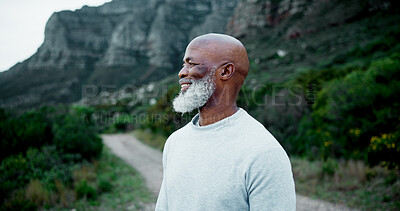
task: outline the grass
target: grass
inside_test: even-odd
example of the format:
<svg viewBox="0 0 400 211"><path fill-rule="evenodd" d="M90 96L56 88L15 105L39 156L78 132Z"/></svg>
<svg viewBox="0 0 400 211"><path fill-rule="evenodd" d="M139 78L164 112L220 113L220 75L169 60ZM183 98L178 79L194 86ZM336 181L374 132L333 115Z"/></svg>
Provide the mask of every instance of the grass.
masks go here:
<svg viewBox="0 0 400 211"><path fill-rule="evenodd" d="M142 210L147 206L151 207L155 203L156 199L149 191L146 187L144 180L139 173L120 159L111 153L107 147L104 147L100 160L94 162L92 166L85 167L80 170L75 172L74 176L77 181L89 181L86 183L97 187L98 193L96 199L89 199L86 197L79 199L72 205L67 205L68 209L60 208L53 208L50 210L69 210L73 209L78 210L97 210L101 211L118 210Z"/></svg>
<svg viewBox="0 0 400 211"><path fill-rule="evenodd" d="M146 188L144 180L136 171L114 155L110 151L107 147L105 147L101 159L95 165L97 169L97 178L108 178L111 182L112 187L110 192L104 193L98 196L98 199L94 202L83 199L76 202L76 210L139 210L148 204L155 203L155 198Z"/></svg>
<svg viewBox="0 0 400 211"><path fill-rule="evenodd" d="M397 170L390 170L381 166L369 167L360 161L348 160L350 161L328 159L327 161L310 161L303 158L293 157L291 159L296 186L296 192L310 197L332 202L333 203L342 204L359 209L366 210L400 210L400 177Z"/></svg>
<svg viewBox="0 0 400 211"><path fill-rule="evenodd" d="M346 161L342 160L329 159L325 161L319 161L317 160L311 161L307 159L298 157L291 157L292 167L296 185L296 192L303 195L313 198L328 201L337 204L342 204L354 208L365 210L400 210L400 177L398 169L390 170L381 166L370 167L366 165L362 161L350 160ZM141 130L135 130L132 134L144 143L161 150L167 137L157 134L152 134L151 131Z"/></svg>
<svg viewBox="0 0 400 211"><path fill-rule="evenodd" d="M146 187L144 180L139 173L120 159L111 153L110 149L104 147L100 158L91 162L85 162L77 164L71 168L72 176L70 182L64 182L57 178L50 181L46 181L30 178L30 182L24 187L15 190L0 208L0 210L101 210L149 210L154 209L156 198Z"/></svg>
<svg viewBox="0 0 400 211"><path fill-rule="evenodd" d="M134 130L132 133L137 139L150 146L160 150L163 150L164 145L167 138L167 137L164 136L160 134L153 133L149 130L136 129L138 130Z"/></svg>

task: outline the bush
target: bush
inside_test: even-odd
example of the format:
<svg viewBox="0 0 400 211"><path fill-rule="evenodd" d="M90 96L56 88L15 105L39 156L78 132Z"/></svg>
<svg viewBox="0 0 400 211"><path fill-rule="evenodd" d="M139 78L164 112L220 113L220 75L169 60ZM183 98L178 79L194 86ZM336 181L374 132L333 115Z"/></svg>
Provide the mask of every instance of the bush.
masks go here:
<svg viewBox="0 0 400 211"><path fill-rule="evenodd" d="M99 177L97 182L99 191L102 192L109 192L111 191L113 186L112 185L112 184L107 177L103 176Z"/></svg>
<svg viewBox="0 0 400 211"><path fill-rule="evenodd" d="M20 153L19 155L15 155L5 159L1 162L0 169L0 198L3 199L10 195L13 190L23 187L29 180L31 174L29 166L27 161Z"/></svg>
<svg viewBox="0 0 400 211"><path fill-rule="evenodd" d="M102 148L102 144L101 139L97 136L93 117L93 110L81 107L61 107L55 109L47 108L43 108L37 111L32 111L19 115L13 116L0 109L1 162L0 169L0 186L1 210L16 210L33 209L54 203L50 191L58 191L61 203L65 205L72 200L70 191L62 187L72 186L73 177L72 170L77 163L81 162L85 159L89 160L100 155ZM90 190L91 186L86 188L88 198L95 198L96 195ZM101 184L104 191L109 189L103 180ZM13 195L17 190L18 196Z"/></svg>
<svg viewBox="0 0 400 211"><path fill-rule="evenodd" d="M309 150L314 147L317 149L319 156L325 158L331 156L360 159L364 159L373 165L384 161L390 167L394 167L400 164L399 139L398 131L400 131L400 84L400 54L395 54L390 57L378 60L371 63L366 71L355 71L348 74L342 79L338 79L332 80L324 85L318 94L316 102L312 108L311 119L305 118L301 121L298 134L292 143L300 145L308 145L307 149L302 152L310 155L314 154ZM305 147L299 146L300 149Z"/></svg>
<svg viewBox="0 0 400 211"><path fill-rule="evenodd" d="M33 148L28 150L25 156L29 166L32 173L31 177L39 179L46 184L52 184L56 178L57 179L67 184L72 181L72 176L71 171L74 164L80 157L79 155L69 154L62 154L58 151L54 145L50 146L45 146L38 150Z"/></svg>
<svg viewBox="0 0 400 211"><path fill-rule="evenodd" d="M64 124L60 125L56 125L54 128L54 144L61 150L65 153L79 154L85 159L89 160L97 157L100 155L103 145L101 139L98 137L93 128L75 119L68 116L64 119Z"/></svg>
<svg viewBox="0 0 400 211"><path fill-rule="evenodd" d="M16 118L11 118L10 114L6 114L4 110L0 110L0 134L1 138L0 153L0 158L1 160L11 155L17 154L21 152L25 152L28 148L32 147L39 148L45 144L51 144L53 137L51 127L51 123L41 111L34 111L28 112Z"/></svg>
<svg viewBox="0 0 400 211"><path fill-rule="evenodd" d="M370 143L368 147L368 155L369 153L368 159L370 163L375 164L378 162L383 161L382 164L390 168L394 168L400 164L400 155L399 157L400 146L399 142L400 138L400 131L395 132L394 134L390 133L388 134L384 133L379 136L371 136Z"/></svg>
<svg viewBox="0 0 400 211"><path fill-rule="evenodd" d="M45 184L52 184L56 178L66 184L71 183L72 179L71 169L73 164L72 161L77 157L73 155L63 155L59 154L54 146L43 146L40 150L33 148L28 150L25 156L21 154L11 156L3 160L0 166L0 186L1 198L5 198L10 195L11 192L16 189L25 187L31 179L36 179L41 181Z"/></svg>
<svg viewBox="0 0 400 211"><path fill-rule="evenodd" d="M89 184L86 180L81 180L75 187L75 192L78 199L84 198L91 200L95 200L97 197L97 192L95 188Z"/></svg>
<svg viewBox="0 0 400 211"><path fill-rule="evenodd" d="M25 195L23 190L19 190L14 193L12 197L8 200L0 207L0 211L17 211L15 210L22 211L36 211L38 208L35 204L25 198Z"/></svg>
<svg viewBox="0 0 400 211"><path fill-rule="evenodd" d="M330 158L323 162L322 167L322 173L325 174L329 175L330 176L334 175L334 174L338 168L338 164L336 160Z"/></svg>

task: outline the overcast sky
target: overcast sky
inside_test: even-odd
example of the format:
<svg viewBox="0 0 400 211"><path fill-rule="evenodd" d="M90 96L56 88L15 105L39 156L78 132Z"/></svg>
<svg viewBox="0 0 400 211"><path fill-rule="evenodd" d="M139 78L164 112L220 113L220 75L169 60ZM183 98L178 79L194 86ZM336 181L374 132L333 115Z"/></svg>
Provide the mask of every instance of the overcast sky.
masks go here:
<svg viewBox="0 0 400 211"><path fill-rule="evenodd" d="M21 62L33 55L43 42L45 25L47 21L53 12L64 10L75 10L80 8L85 5L94 6L98 6L110 1L112 0L0 0L0 71L8 70L11 67L18 62Z"/></svg>

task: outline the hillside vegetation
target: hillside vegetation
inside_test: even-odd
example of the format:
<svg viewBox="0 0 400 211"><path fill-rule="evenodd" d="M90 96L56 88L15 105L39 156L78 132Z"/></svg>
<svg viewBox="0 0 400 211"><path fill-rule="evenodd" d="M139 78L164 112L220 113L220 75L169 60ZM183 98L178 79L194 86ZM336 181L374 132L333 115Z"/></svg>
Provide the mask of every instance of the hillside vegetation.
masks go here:
<svg viewBox="0 0 400 211"><path fill-rule="evenodd" d="M1 195L0 210L35 210L40 207L50 207L56 205L63 207L68 206L77 199L83 198L92 199L97 198L97 191L109 185L108 178L103 178L98 181L89 181L79 174L85 174L86 168L93 168L91 161L100 157L103 146L101 139L97 136L93 121L82 122L81 114L87 114L91 110L84 108L70 108L66 107L52 108L44 107L40 110L27 112L21 115L13 115L6 112L1 108L0 113L1 160L0 171L0 189Z"/></svg>
<svg viewBox="0 0 400 211"><path fill-rule="evenodd" d="M378 13L347 24L333 27L303 38L283 40L276 49L283 49L288 53L284 56L280 56L275 52L272 56L268 55L269 47L264 52L262 47L270 44L272 38L260 36L254 41L245 41L246 45L259 47L250 47L251 70L239 96L238 105L244 108L267 127L277 138L290 154L300 155L315 159L325 159L329 157L364 160L372 165L385 161L393 168L399 164L396 154L400 149L398 144L399 116L400 109L399 105L400 35L399 15ZM173 112L170 103L180 89L177 85L170 85L167 92L159 98L157 102L146 110L148 121L134 126L148 128L167 136L190 120L191 115L178 115ZM312 43L313 47L299 48L300 43ZM300 49L298 53L295 49Z"/></svg>
<svg viewBox="0 0 400 211"><path fill-rule="evenodd" d="M400 24L400 16L391 11L371 13L367 16L362 16L340 25L330 26L317 32L294 39L280 38L261 34L243 39L248 49L251 62L251 70L239 96L238 105L244 108L274 134L294 161L293 165L298 192L336 202L365 209L400 209L399 199L400 175L399 167L400 161L400 98ZM118 112L120 121L113 126L114 131L124 130L128 124L133 128L141 128L136 134L153 146L162 149L165 139L145 134L156 133L165 137L188 122L194 114L179 115L173 112L170 103L180 89L173 82L153 106L144 100L141 109L147 112L143 122L133 121L132 117L137 117L134 112ZM277 50L285 51L284 55Z"/></svg>
<svg viewBox="0 0 400 211"><path fill-rule="evenodd" d="M394 1L355 1L334 0L330 1L305 1L314 10L306 10L291 16L278 15L271 24L248 25L246 32L238 35L248 50L250 62L250 72L239 94L238 104L258 120L276 137L291 157L297 192L366 210L400 210L400 19L398 3ZM1 183L2 205L5 210L21 206L32 207L63 206L64 200L75 201L80 198L90 199L110 189L108 175L100 180L84 179L75 175L92 167L89 161L100 159L102 144L96 133L114 133L135 130L134 134L147 143L161 150L167 136L189 122L196 112L183 115L173 112L171 102L179 91L177 69L176 74L140 87L132 86L95 93L79 102L87 107L71 106L39 109L21 114L0 111L1 158ZM262 18L266 9L280 1L250 1L243 0L241 6L253 4L261 9L253 16ZM235 15L235 18L246 18L249 14ZM39 199L32 196L43 196Z"/></svg>

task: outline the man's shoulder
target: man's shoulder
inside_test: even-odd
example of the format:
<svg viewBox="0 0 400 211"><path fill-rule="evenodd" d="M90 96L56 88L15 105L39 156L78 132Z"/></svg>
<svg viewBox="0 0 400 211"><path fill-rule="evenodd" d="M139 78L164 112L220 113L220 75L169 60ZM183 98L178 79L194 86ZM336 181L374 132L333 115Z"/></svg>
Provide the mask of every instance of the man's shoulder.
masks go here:
<svg viewBox="0 0 400 211"><path fill-rule="evenodd" d="M246 112L245 111L245 115L242 115L240 119L239 117L237 124L234 127L237 129L241 128L236 132L249 136L272 136L270 132L266 129L266 127L252 116Z"/></svg>
<svg viewBox="0 0 400 211"><path fill-rule="evenodd" d="M235 130L236 136L241 139L245 141L246 145L245 146L249 149L247 150L256 151L281 150L281 146L277 139L267 130L265 126L249 114L246 113L241 119Z"/></svg>
<svg viewBox="0 0 400 211"><path fill-rule="evenodd" d="M164 147L164 153L168 153L169 149L171 144L182 139L183 139L186 130L188 130L188 124L183 127L175 131L170 135L169 136L166 141Z"/></svg>
<svg viewBox="0 0 400 211"><path fill-rule="evenodd" d="M190 122L181 128L175 131L167 138L167 142L170 141L174 140L175 139L180 139L178 138L183 137L188 133L190 133L190 126L191 122Z"/></svg>
<svg viewBox="0 0 400 211"><path fill-rule="evenodd" d="M240 125L247 128L252 127L254 127L256 129L264 129L265 131L265 127L256 119L245 110L244 109L240 109L241 113L240 117L236 120L238 120Z"/></svg>
<svg viewBox="0 0 400 211"><path fill-rule="evenodd" d="M240 133L241 138L245 140L245 144L242 146L248 156L247 159L249 163L260 161L267 163L271 161L275 161L279 160L282 162L288 163L288 158L286 153L284 149L276 138L257 120L248 114L247 116L246 125Z"/></svg>

